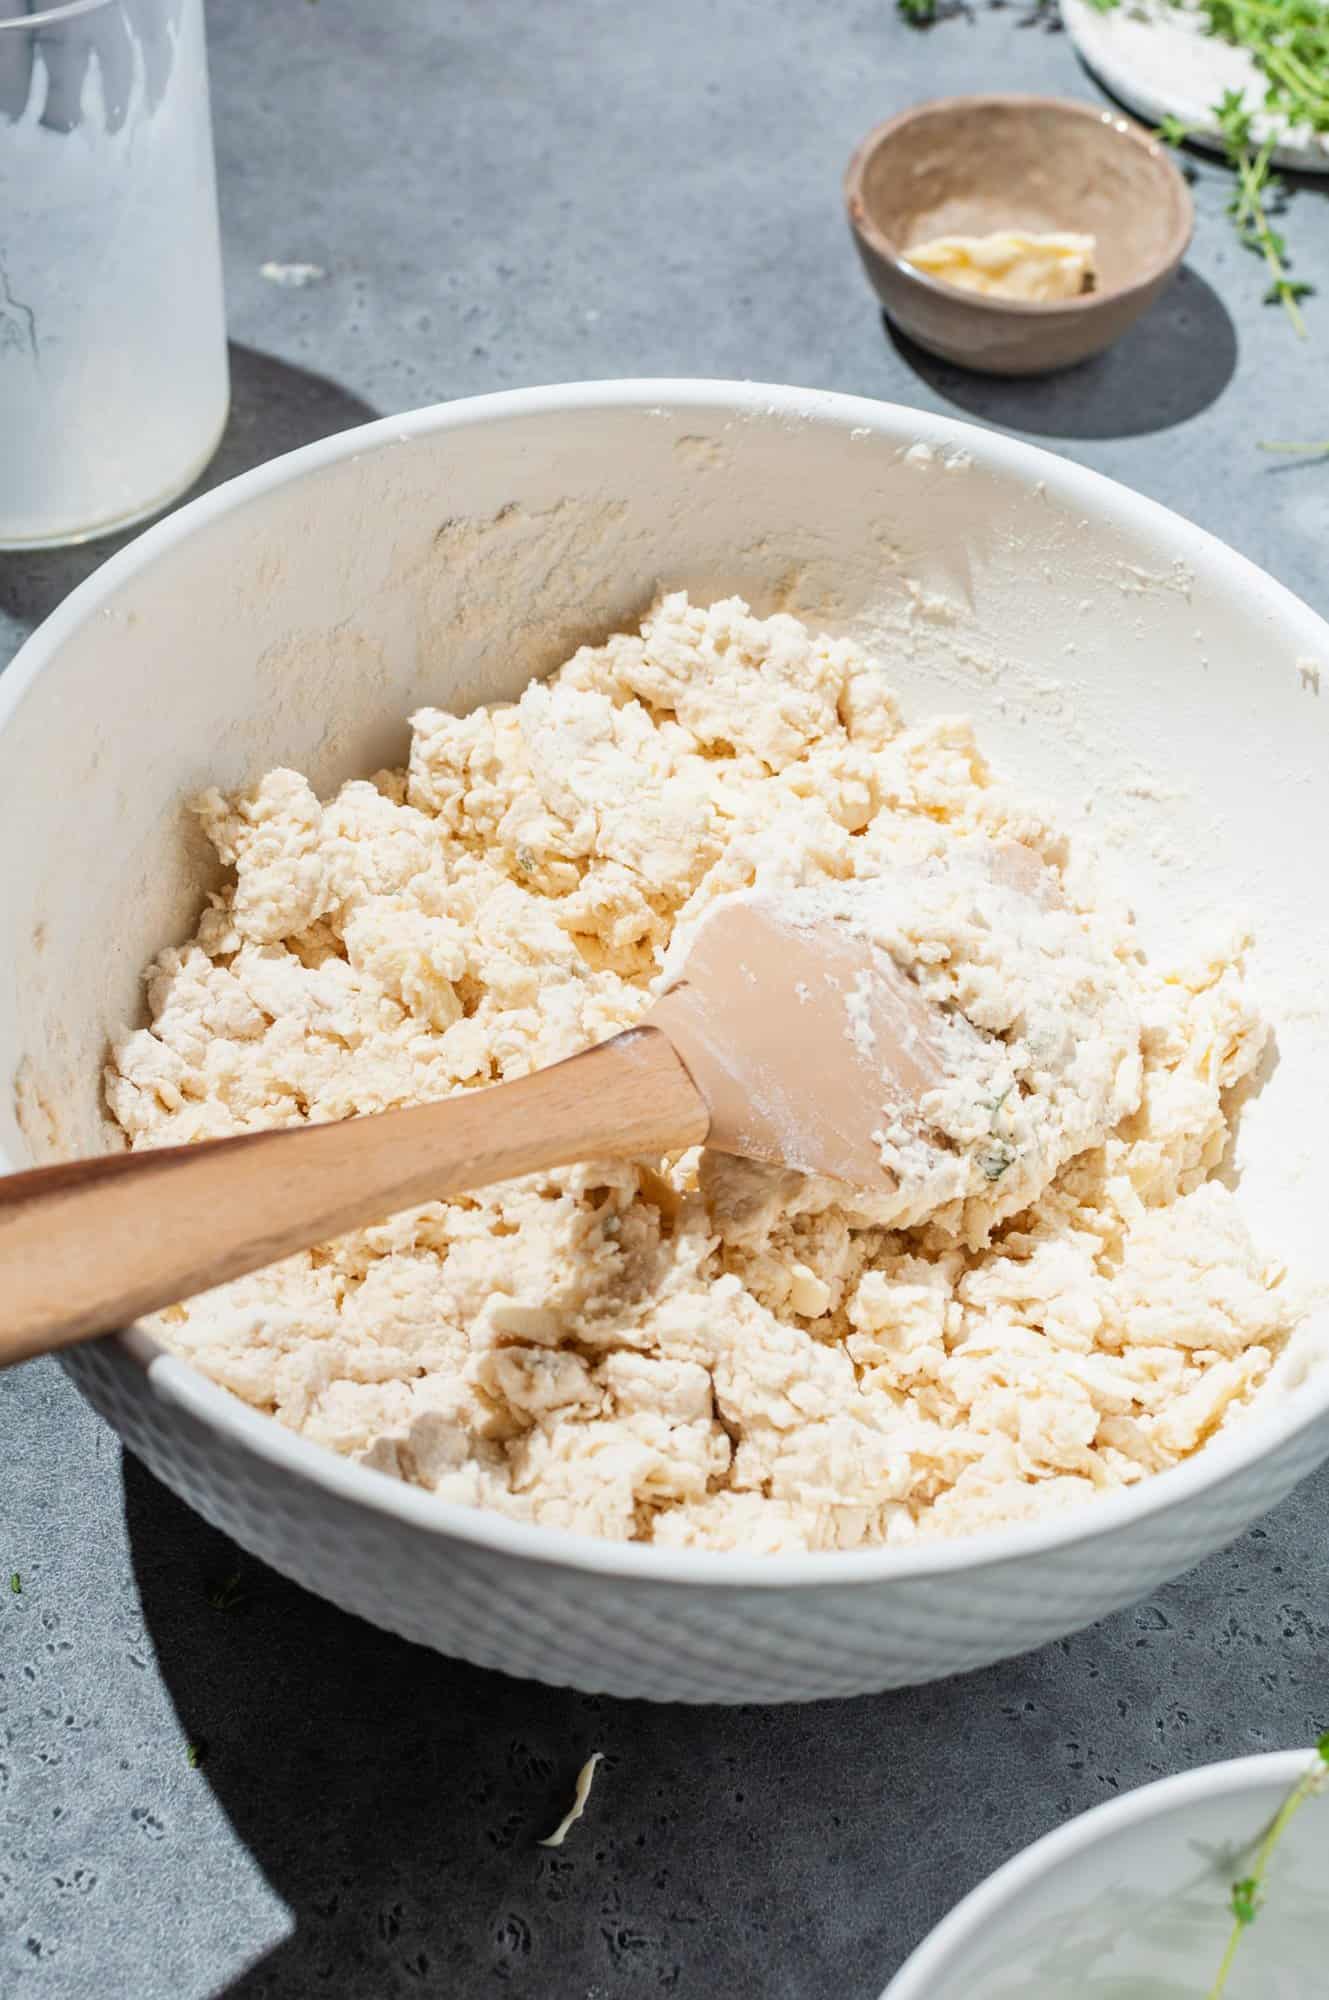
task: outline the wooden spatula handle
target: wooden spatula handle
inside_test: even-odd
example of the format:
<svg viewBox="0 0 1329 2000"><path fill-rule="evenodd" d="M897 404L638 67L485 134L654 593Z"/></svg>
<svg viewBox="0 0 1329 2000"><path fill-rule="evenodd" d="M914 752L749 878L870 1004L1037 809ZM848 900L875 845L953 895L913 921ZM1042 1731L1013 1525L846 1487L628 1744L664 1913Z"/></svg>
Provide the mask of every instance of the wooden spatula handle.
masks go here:
<svg viewBox="0 0 1329 2000"><path fill-rule="evenodd" d="M429 1200L580 1159L657 1155L704 1141L710 1118L684 1066L663 1033L637 1029L529 1077L432 1104L386 1114L64 1164L0 1179L0 1367L111 1329L329 1238Z"/></svg>

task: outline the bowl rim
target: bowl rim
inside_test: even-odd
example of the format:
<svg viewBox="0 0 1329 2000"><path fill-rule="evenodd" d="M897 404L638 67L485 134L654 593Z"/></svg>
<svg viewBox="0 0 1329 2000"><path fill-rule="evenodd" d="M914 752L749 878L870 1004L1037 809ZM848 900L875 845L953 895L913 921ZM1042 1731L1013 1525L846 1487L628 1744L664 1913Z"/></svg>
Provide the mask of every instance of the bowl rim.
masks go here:
<svg viewBox="0 0 1329 2000"><path fill-rule="evenodd" d="M934 1982L948 1970L948 1960L1044 1874L1128 1826L1138 1826L1184 1804L1194 1804L1276 1785L1289 1791L1320 1759L1314 1749L1259 1753L1211 1763L1141 1785L1120 1796L1079 1813L1027 1845L981 1881L925 1937L891 1979L879 2000L931 2000Z"/></svg>
<svg viewBox="0 0 1329 2000"><path fill-rule="evenodd" d="M1036 321L1087 314L1143 296L1178 266L1188 250L1194 230L1194 204L1190 189L1163 142L1121 111L1083 100L1014 92L959 94L922 100L880 122L867 133L852 152L843 177L843 197L853 234L888 264L904 282L941 301L955 302L1008 319ZM1131 281L1108 290L1097 288L1065 300L1027 301L1001 298L969 291L918 269L907 260L903 247L878 222L866 200L863 186L868 166L883 145L913 125L953 115L960 106L970 109L1041 109L1088 122L1111 131L1146 154L1160 174L1160 186L1171 198L1173 221L1161 253Z"/></svg>
<svg viewBox="0 0 1329 2000"><path fill-rule="evenodd" d="M195 1420L214 1436L337 1499L428 1534L537 1564L652 1585L769 1590L929 1580L1070 1551L1206 1494L1329 1416L1329 1364L1320 1367L1178 1466L1059 1514L955 1538L864 1550L760 1554L612 1541L449 1501L358 1463L287 1429L245 1404L134 1324L94 1343L112 1363L141 1370L146 1390ZM902 452L921 444L1042 486L1107 523L1127 529L1155 528L1175 559L1217 569L1292 639L1299 654L1329 658L1329 623L1257 565L1171 510L1100 473L1016 437L926 410L826 390L701 378L626 378L503 391L429 406L338 432L239 474L145 529L75 588L30 635L0 678L0 735L38 677L75 631L99 618L122 586L199 530L271 492L372 452L410 447L418 438L529 417L579 418L602 411L629 410L648 417L670 413L777 425L793 433L819 423L858 449L874 443ZM30 1164L11 1159L0 1144L0 1173Z"/></svg>

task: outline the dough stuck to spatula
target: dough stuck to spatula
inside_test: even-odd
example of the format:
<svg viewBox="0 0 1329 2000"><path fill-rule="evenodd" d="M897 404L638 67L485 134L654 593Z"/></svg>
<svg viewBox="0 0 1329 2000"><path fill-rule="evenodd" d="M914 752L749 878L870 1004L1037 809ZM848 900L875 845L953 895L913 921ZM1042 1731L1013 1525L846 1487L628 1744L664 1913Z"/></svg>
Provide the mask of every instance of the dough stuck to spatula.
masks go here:
<svg viewBox="0 0 1329 2000"><path fill-rule="evenodd" d="M971 838L927 859L861 878L792 883L772 877L704 906L697 920L680 924L667 954L651 1015L681 1052L712 1112L710 1147L846 1182L870 1201L874 1220L898 1229L937 1221L976 1241L1040 1196L1059 1169L1139 1102L1141 1021L1126 967L1085 916L1067 906L1050 871L1026 847Z"/></svg>

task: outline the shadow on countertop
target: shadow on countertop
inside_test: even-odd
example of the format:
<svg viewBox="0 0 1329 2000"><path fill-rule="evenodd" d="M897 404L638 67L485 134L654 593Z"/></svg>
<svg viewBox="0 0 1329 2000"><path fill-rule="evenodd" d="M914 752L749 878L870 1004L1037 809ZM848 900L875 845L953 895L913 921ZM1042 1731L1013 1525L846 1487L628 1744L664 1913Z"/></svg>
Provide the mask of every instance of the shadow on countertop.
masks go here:
<svg viewBox="0 0 1329 2000"><path fill-rule="evenodd" d="M201 476L167 512L270 459L331 434L374 419L381 413L331 380L251 348L230 343L231 401L227 424L216 453ZM123 532L65 548L0 552L0 609L24 626L35 627L80 583L151 524L143 522Z"/></svg>
<svg viewBox="0 0 1329 2000"><path fill-rule="evenodd" d="M617 1700L521 1682L440 1657L340 1612L241 1554L125 1454L124 1504L145 1626L188 1741L204 1746L197 1780L210 1786L238 1837L293 1915L294 1932L224 1987L209 1989L221 2000L391 1999L409 1994L472 2000L492 1991L527 2000L724 1992L729 2000L821 1995L874 2000L909 1947L984 1870L983 1854L1022 1838L1020 1811L982 1787L965 1808L966 1853L952 1806L973 1751L975 1682L799 1708L696 1709ZM585 1816L558 1851L538 1845L566 1811L580 1765L594 1749L604 1753ZM1047 1800L1025 1799L1041 1831Z"/></svg>
<svg viewBox="0 0 1329 2000"><path fill-rule="evenodd" d="M1265 1639L1296 1616L1294 1577L1309 1572L1322 1506L1283 1514L1148 1601L1078 1636L960 1679L891 1694L805 1706L692 1709L578 1694L481 1671L384 1634L254 1563L125 1454L124 1507L144 1622L186 1739L204 1747L196 1782L207 1785L293 1923L293 1933L212 1994L214 2000L386 2000L426 1995L444 2000L630 2000L642 1994L715 1994L738 2000L873 2000L924 1934L992 1868L1072 1814L1170 1769L1275 1743L1251 1724L1262 1703L1319 1700L1320 1625L1282 1661ZM585 1816L558 1851L538 1845L569 1805L577 1770L594 1749L604 1753ZM1213 1683L1215 1644L1227 1665ZM1216 1639L1213 1606L1228 1607Z"/></svg>
<svg viewBox="0 0 1329 2000"><path fill-rule="evenodd" d="M1065 371L1044 376L1000 377L976 373L929 355L900 333L882 316L887 337L905 364L939 396L969 416L1023 433L1054 438L1112 439L1163 431L1193 418L1217 400L1234 375L1238 354L1237 330L1217 293L1193 270L1184 266L1161 299L1106 352Z"/></svg>

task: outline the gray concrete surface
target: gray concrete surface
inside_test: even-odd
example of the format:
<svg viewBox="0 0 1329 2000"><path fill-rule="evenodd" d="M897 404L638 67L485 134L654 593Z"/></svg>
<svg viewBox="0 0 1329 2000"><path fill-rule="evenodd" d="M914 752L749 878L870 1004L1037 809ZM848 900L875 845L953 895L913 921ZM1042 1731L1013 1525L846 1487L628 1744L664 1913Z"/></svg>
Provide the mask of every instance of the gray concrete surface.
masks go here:
<svg viewBox="0 0 1329 2000"><path fill-rule="evenodd" d="M1121 1789L1224 1755L1298 1744L1329 1722L1323 1476L1232 1549L1139 1608L1041 1654L932 1690L801 1710L692 1713L554 1693L462 1668L371 1632L241 1558L123 1455L51 1364L0 1377L0 1993L21 2000L512 1994L518 2000L613 2000L658 1992L769 2000L869 2000L945 1908L1027 1840ZM863 285L839 214L838 177L848 148L870 123L917 96L992 86L1095 95L1064 40L1010 6L957 14L924 36L903 28L886 0L563 1L219 0L209 8L236 406L214 478L373 413L522 382L648 373L744 376L827 386L954 411L1043 440L1181 509L1329 610L1329 466L1262 459L1259 438L1329 434L1329 294L1308 304L1311 340L1297 343L1225 223L1223 173L1199 166L1197 239L1179 285L1117 352L1055 382L995 385L931 363L888 337ZM0 560L0 659L109 549ZM1303 273L1329 284L1329 207L1310 186L1297 193L1287 224ZM559 1854L537 1848L591 1747L607 1753L587 1819ZM327 282L281 291L259 275L265 259L318 262ZM238 1572L229 1610L211 1599Z"/></svg>

